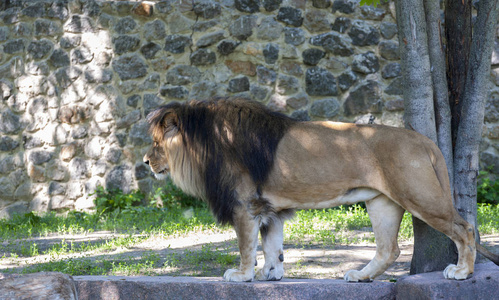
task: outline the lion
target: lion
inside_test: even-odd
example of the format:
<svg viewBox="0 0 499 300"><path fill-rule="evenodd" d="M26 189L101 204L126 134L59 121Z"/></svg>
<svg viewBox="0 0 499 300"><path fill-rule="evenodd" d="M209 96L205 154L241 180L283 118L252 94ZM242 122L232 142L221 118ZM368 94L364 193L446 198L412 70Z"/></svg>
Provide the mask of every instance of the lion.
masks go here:
<svg viewBox="0 0 499 300"><path fill-rule="evenodd" d="M232 225L237 235L240 257L240 269L228 269L223 276L226 281L279 280L284 276L283 223L298 209L321 209L364 201L371 220L377 246L374 258L362 270L350 270L343 277L348 282L371 281L386 270L400 254L397 238L402 218L405 210L447 236L456 244L459 255L457 265L451 264L444 271L445 278L463 280L473 274L476 250L499 265L499 257L476 243L474 227L463 219L453 206L446 164L440 150L430 139L410 130L373 124L365 125L325 121L297 121L283 114L275 112L259 103L235 97L226 97L206 101L174 102L157 108L147 116L153 143L143 158L159 179L170 175L173 182L185 192L207 202L218 223ZM265 262L263 268L255 273L256 251L260 232Z"/></svg>

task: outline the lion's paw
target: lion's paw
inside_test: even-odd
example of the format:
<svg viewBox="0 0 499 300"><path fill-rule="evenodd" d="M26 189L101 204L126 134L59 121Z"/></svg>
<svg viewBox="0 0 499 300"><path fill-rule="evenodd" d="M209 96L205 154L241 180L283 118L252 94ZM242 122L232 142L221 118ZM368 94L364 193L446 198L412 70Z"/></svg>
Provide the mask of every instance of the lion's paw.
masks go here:
<svg viewBox="0 0 499 300"><path fill-rule="evenodd" d="M366 276L361 273L363 272L356 270L349 270L351 271L347 271L344 276L344 280L350 282L370 282L373 280L368 277L366 279Z"/></svg>
<svg viewBox="0 0 499 300"><path fill-rule="evenodd" d="M446 279L450 279L463 280L468 278L473 274L465 267L460 267L456 265L452 264L448 265L450 266L447 266L443 273L443 274Z"/></svg>
<svg viewBox="0 0 499 300"><path fill-rule="evenodd" d="M253 274L247 274L236 269L228 269L225 273L223 277L225 281L238 282L248 282L253 280Z"/></svg>
<svg viewBox="0 0 499 300"><path fill-rule="evenodd" d="M281 265L280 267L277 267L268 269L264 267L264 268L259 270L256 274L255 279L259 281L278 281L282 279L284 274L284 270Z"/></svg>

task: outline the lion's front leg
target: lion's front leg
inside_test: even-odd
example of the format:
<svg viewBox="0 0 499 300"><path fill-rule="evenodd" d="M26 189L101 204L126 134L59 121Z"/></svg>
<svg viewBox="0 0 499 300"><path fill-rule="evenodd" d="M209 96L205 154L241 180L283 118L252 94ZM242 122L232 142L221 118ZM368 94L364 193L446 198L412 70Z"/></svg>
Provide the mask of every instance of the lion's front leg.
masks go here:
<svg viewBox="0 0 499 300"><path fill-rule="evenodd" d="M281 280L284 274L283 263L284 259L283 252L283 220L277 217L275 218L271 218L267 224L263 224L260 230L262 238L262 244L265 260L263 268L258 271L255 277L258 280Z"/></svg>
<svg viewBox="0 0 499 300"><path fill-rule="evenodd" d="M258 235L259 225L257 220L247 211L242 206L236 210L234 217L234 224L233 224L238 240L238 244L240 252L241 260L239 269L230 269L225 272L224 277L225 281L235 281L237 282L252 281L254 277L254 269L256 258L256 252L258 241Z"/></svg>

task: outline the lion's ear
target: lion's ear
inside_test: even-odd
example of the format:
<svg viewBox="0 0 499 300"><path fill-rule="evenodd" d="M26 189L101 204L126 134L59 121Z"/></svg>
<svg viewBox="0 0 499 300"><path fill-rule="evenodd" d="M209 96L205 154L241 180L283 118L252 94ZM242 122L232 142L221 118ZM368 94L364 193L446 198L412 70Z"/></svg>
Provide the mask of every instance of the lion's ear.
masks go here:
<svg viewBox="0 0 499 300"><path fill-rule="evenodd" d="M164 116L161 124L164 130L164 136L165 138L169 138L174 136L179 133L179 128L178 126L179 122L177 114L173 111L168 111Z"/></svg>

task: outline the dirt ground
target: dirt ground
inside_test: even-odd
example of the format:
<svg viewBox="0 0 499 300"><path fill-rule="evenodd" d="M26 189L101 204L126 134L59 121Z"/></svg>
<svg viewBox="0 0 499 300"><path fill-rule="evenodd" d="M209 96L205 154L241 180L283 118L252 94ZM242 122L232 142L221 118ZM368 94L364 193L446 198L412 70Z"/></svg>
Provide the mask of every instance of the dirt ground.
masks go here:
<svg viewBox="0 0 499 300"><path fill-rule="evenodd" d="M195 264L190 260L183 260L182 257L193 253L210 251L217 251L223 249L233 254L238 254L235 234L231 230L217 233L194 233L187 236L172 238L153 237L127 248L119 247L112 250L67 254L58 256L56 260L63 260L79 258L119 261L124 258L129 259L145 257L155 254L159 261L146 275L201 276L221 276L227 267L209 261L197 260ZM375 253L375 244L371 243L326 246L313 244L302 243L284 245L284 256L285 278L332 278L341 279L346 271L353 269L360 269L370 261ZM41 253L55 243L59 243L63 240L76 246L82 242L103 243L117 235L107 232L98 232L84 235L76 235L54 236L16 242L25 246L36 242ZM36 263L47 263L55 258L47 254L34 257L12 257L10 254L17 243L10 241L0 244L0 272L5 272L10 269L16 273L20 272L22 267ZM401 254L397 260L378 280L393 280L409 274L410 262L412 255L412 242L399 242ZM485 235L481 237L482 244L494 252L499 254L499 235ZM165 262L173 255L180 259L175 262L175 267L165 267ZM257 256L258 267L262 267L264 263L263 254L259 245Z"/></svg>

